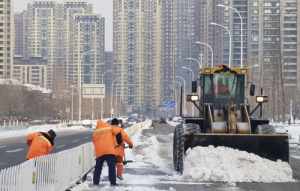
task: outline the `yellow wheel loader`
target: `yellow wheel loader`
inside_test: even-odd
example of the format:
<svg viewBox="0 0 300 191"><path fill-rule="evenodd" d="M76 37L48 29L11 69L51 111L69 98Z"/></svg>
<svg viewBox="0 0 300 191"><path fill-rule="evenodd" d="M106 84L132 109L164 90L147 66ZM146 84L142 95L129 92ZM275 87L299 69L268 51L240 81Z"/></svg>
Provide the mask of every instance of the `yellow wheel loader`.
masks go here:
<svg viewBox="0 0 300 191"><path fill-rule="evenodd" d="M267 102L268 97L263 95L263 90L260 95L256 97L256 106L251 107L246 96L247 78L248 68L228 68L225 64L211 68L203 68L200 72L200 84L198 88L193 82L193 93L187 96L187 101L192 102L195 107L199 110L199 117L183 117L183 122L175 128L173 144L173 161L175 170L182 173L184 168L183 164L185 152L190 148L198 146L221 146L228 147L256 154L260 156L274 161L279 160L289 162L289 146L287 134L276 134L274 128L269 124L269 120L262 119L262 111L263 103ZM255 95L255 85L251 84L249 93L250 97ZM258 117L254 117L255 113L259 113Z"/></svg>

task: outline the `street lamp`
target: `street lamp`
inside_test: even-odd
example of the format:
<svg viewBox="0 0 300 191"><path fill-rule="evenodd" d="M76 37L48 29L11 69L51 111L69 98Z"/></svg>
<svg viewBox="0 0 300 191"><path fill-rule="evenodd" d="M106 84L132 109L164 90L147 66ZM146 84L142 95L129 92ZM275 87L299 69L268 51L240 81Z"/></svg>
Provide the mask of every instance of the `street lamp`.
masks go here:
<svg viewBox="0 0 300 191"><path fill-rule="evenodd" d="M195 78L195 75L193 70L187 67L183 66L181 68L188 71L189 72L191 72L192 76L192 80L196 79Z"/></svg>
<svg viewBox="0 0 300 191"><path fill-rule="evenodd" d="M185 58L185 60L188 60L197 62L199 68L200 68L201 70L202 66L201 62L197 59L189 57L190 58Z"/></svg>
<svg viewBox="0 0 300 191"><path fill-rule="evenodd" d="M212 23L209 24L219 27L220 27L226 31L228 33L229 37L229 68L231 67L232 57L232 34L230 30L226 27L217 23L212 22Z"/></svg>
<svg viewBox="0 0 300 191"><path fill-rule="evenodd" d="M74 117L74 85L71 85L71 117L73 123Z"/></svg>
<svg viewBox="0 0 300 191"><path fill-rule="evenodd" d="M181 80L183 83L183 92L184 100L183 98L184 102L184 114L186 114L186 101L185 97L186 89L185 91L186 86L186 82L184 78L181 76L176 76L176 79Z"/></svg>
<svg viewBox="0 0 300 191"><path fill-rule="evenodd" d="M80 61L78 63L78 95L79 93L78 106L79 104L78 108L79 106L78 111L79 109L78 113L79 117L78 115L79 122L81 120L81 116L82 110L81 112L82 106L82 98L81 83L82 83L81 76L81 71L82 67L81 67L82 65L81 64L83 60L83 56L86 54L91 53L89 52L94 51L94 49L90 49L92 50L88 50L82 53L80 59Z"/></svg>
<svg viewBox="0 0 300 191"><path fill-rule="evenodd" d="M184 69L190 72L191 72L192 76L193 81L195 78L194 79L195 74L194 76L194 71L191 69L183 66L182 69ZM195 112L195 108L193 106L192 109L192 113L194 117Z"/></svg>
<svg viewBox="0 0 300 191"><path fill-rule="evenodd" d="M222 7L226 9L232 9L237 15L238 13L238 15L240 19L241 26L240 28L241 32L240 37L241 35L241 59L240 57L241 61L241 67L243 67L243 48L244 44L243 39L243 19L240 12L235 8L230 6L228 6L221 4L216 5L219 7Z"/></svg>
<svg viewBox="0 0 300 191"><path fill-rule="evenodd" d="M210 49L211 53L211 67L213 67L214 63L214 55L213 48L208 44L203 42L197 41L196 44L205 46Z"/></svg>
<svg viewBox="0 0 300 191"><path fill-rule="evenodd" d="M175 111L177 116L178 115L179 115L180 112L177 110L179 110L178 105L178 101L179 97L177 93L176 94L176 90L174 90L175 94L175 103L176 107L175 105L176 111ZM182 87L182 83L180 81L176 81L176 84L180 87ZM176 88L176 85L175 86Z"/></svg>
<svg viewBox="0 0 300 191"><path fill-rule="evenodd" d="M114 94L113 96L114 92L113 91L114 87L114 83L115 83L120 79L114 79L116 80L112 81L111 94L111 98L110 102L111 100L110 106L111 104L111 119L113 116L113 110L114 112L113 104L113 100Z"/></svg>
<svg viewBox="0 0 300 191"><path fill-rule="evenodd" d="M103 119L104 107L104 98L101 98L101 119ZM104 84L104 78L106 74L111 73L113 72L110 70L107 71L105 71L102 75L102 84ZM106 85L105 88L106 90Z"/></svg>

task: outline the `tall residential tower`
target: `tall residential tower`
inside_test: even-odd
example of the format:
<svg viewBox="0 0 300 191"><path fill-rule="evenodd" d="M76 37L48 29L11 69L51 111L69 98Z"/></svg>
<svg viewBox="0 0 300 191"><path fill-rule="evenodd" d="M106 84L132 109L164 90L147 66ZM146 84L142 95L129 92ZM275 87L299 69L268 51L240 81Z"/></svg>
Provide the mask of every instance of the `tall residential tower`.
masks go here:
<svg viewBox="0 0 300 191"><path fill-rule="evenodd" d="M13 56L12 49L12 38L13 40L12 25L13 21L12 16L12 5L11 0L1 0L0 3L0 18L1 16L0 25L0 79L7 79L11 78L12 74L12 60Z"/></svg>

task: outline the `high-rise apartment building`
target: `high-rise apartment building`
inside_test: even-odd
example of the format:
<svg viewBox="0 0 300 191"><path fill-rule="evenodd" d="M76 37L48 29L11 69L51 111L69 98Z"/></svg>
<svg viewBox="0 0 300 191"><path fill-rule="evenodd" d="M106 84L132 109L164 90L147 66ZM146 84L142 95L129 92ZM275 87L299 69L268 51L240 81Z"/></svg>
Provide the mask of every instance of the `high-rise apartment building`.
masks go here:
<svg viewBox="0 0 300 191"><path fill-rule="evenodd" d="M200 54L199 51L199 46L195 43L200 40L199 23L200 18L199 17L197 8L199 8L199 1L195 0L177 0L173 2L173 25L174 37L170 39L175 42L173 47L175 55L175 62L176 76L180 76L184 78L189 81L196 80L192 78L193 76L199 68L198 63L190 59L198 59ZM186 83L186 91L191 92L191 83ZM181 68L186 67L193 70L193 74L186 69ZM163 12L167 11L164 8Z"/></svg>
<svg viewBox="0 0 300 191"><path fill-rule="evenodd" d="M71 62L72 64L72 69L71 74L75 79L78 83L78 72L81 73L81 83L88 84L100 84L102 75L104 68L104 59L105 37L105 19L98 15L88 15L84 14L82 15L78 14L74 16L73 36L73 48L72 52L73 58ZM80 71L77 70L80 69Z"/></svg>
<svg viewBox="0 0 300 191"><path fill-rule="evenodd" d="M253 82L254 82L264 89L264 94L270 96L270 103L265 113L270 116L278 111L282 109L279 105L283 100L282 78L281 41L281 27L280 8L281 10L280 0L266 0L262 1L258 0L249 1L249 11L251 14L249 17L249 21L248 62L251 67Z"/></svg>
<svg viewBox="0 0 300 191"><path fill-rule="evenodd" d="M47 76L47 60L45 60L41 57L29 58L25 58L16 56L14 59L13 72L13 79L15 79L24 84L30 84L45 88L46 88Z"/></svg>
<svg viewBox="0 0 300 191"><path fill-rule="evenodd" d="M176 34L175 13L175 6L173 1L169 0L164 0L166 1L161 1L161 5L162 9L161 16L160 21L161 19L161 61L160 72L161 76L160 91L160 102L163 103L164 101L173 100L175 99L175 90L176 82L175 84L176 76L175 72L176 70L176 61L175 57L176 53L175 49L176 43L175 39L177 35Z"/></svg>
<svg viewBox="0 0 300 191"><path fill-rule="evenodd" d="M248 16L249 10L248 3L252 3L254 1L250 0L231 0L230 2L229 0L229 4L233 9L229 9L230 13L229 15L230 21L230 28L232 31L232 65L235 66L240 66L241 64L241 59L243 59L243 65L247 65L248 37ZM241 45L243 48L243 57L241 57L242 52L241 49ZM241 41L241 33L242 33L242 37L243 41ZM241 30L241 23L242 25L242 32Z"/></svg>
<svg viewBox="0 0 300 191"><path fill-rule="evenodd" d="M295 113L299 113L300 99L299 93L300 91L300 61L299 57L300 53L300 27L299 23L300 17L300 0L280 0L281 10L281 54L282 70L283 82L286 100L286 104L293 107L292 109ZM289 100L293 105L289 104ZM291 110L286 109L287 112Z"/></svg>
<svg viewBox="0 0 300 191"><path fill-rule="evenodd" d="M73 84L73 85L76 84L76 80L73 78L76 76L75 74L77 70L77 66L74 65L73 60L73 59L75 52L73 51L76 44L75 45L74 37L77 33L79 31L75 30L74 31L75 21L75 15L77 15L92 14L93 12L92 5L88 3L85 1L75 1L69 0L71 1L66 1L63 3L63 7L62 12L63 13L62 17L64 21L63 28L62 26L64 37L64 45L61 47L64 47L65 61L65 79L67 87Z"/></svg>
<svg viewBox="0 0 300 191"><path fill-rule="evenodd" d="M26 48L26 37L25 37L27 33L26 30L26 11L24 11L20 13L15 13L14 18L14 23L15 39L14 39L15 41L14 46L15 44L14 51L14 55L18 56L25 56Z"/></svg>
<svg viewBox="0 0 300 191"><path fill-rule="evenodd" d="M300 3L298 0L281 0L281 21L282 49L282 55L283 73L284 83L285 87L289 89L290 91L295 90L300 86L299 81L300 77L299 72L300 70L298 69L300 62L298 58L298 51L300 54L299 48L300 48L298 44L300 36L298 21L300 13L299 11Z"/></svg>
<svg viewBox="0 0 300 191"><path fill-rule="evenodd" d="M13 58L12 47L13 41L12 43L13 36L11 35L12 33L12 25L13 21L12 14L12 4L11 0L4 0L0 1L0 18L1 16L0 25L0 79L7 78L11 78L12 74L12 60Z"/></svg>
<svg viewBox="0 0 300 191"><path fill-rule="evenodd" d="M47 88L52 89L54 88L54 77L55 66L58 62L56 53L58 45L58 41L57 36L59 35L57 32L57 28L62 26L57 25L57 21L58 16L57 15L58 11L57 10L58 6L56 2L52 1L35 1L28 5L27 15L28 19L28 29L27 33L28 39L28 45L29 50L28 51L29 57L42 57L48 61L47 66L47 73L48 71L47 78L48 76L47 83Z"/></svg>
<svg viewBox="0 0 300 191"><path fill-rule="evenodd" d="M212 25L213 22L227 28L230 30L231 29L230 24L229 10L217 6L220 4L227 6L229 5L229 0L215 0L209 1L203 0L196 1L196 2L196 11L197 17L194 17L196 24L197 28L196 29L198 38L201 43L205 43L212 47L213 51L214 58L213 59L214 65L221 64L229 64L229 34L223 28L218 26ZM203 66L211 66L212 62L212 54L210 49L203 44L197 47L198 55L197 57Z"/></svg>
<svg viewBox="0 0 300 191"><path fill-rule="evenodd" d="M73 85L77 84L78 70L78 55L84 52L87 46L93 46L97 52L93 62L97 62L97 65L103 65L104 61L104 50L105 46L104 31L104 19L93 14L93 9L92 4L79 0L71 0L61 3L49 0L50 1L35 1L27 5L27 10L15 16L16 39L15 41L16 45L15 49L17 55L21 55L25 58L37 57L41 57L47 61L47 88L54 90L54 93L64 93L61 91ZM90 82L99 81L100 70L104 70L98 67L96 72L91 68L84 68L85 78L95 77L95 80L85 80ZM84 43L88 44L87 42L91 43L82 47Z"/></svg>
<svg viewBox="0 0 300 191"><path fill-rule="evenodd" d="M114 64L117 64L119 69L118 74L115 78L117 80L114 86L121 87L121 96L127 106L128 104L129 111L138 111L148 113L153 112L158 106L160 102L161 52L161 34L161 21L162 1L156 0L126 0L122 1L114 0L113 4L114 8L114 37L113 41L114 51Z"/></svg>

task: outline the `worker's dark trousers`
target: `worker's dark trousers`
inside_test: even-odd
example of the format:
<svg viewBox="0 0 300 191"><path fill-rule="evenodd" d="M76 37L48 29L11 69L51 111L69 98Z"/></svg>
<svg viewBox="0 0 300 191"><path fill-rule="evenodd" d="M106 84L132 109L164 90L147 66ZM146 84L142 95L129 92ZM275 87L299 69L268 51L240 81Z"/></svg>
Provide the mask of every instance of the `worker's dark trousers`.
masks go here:
<svg viewBox="0 0 300 191"><path fill-rule="evenodd" d="M105 155L100 157L99 156L96 160L96 164L93 179L93 184L95 185L99 185L102 169L104 161L106 161L108 165L109 171L109 180L111 184L112 185L116 185L116 157L113 155Z"/></svg>

